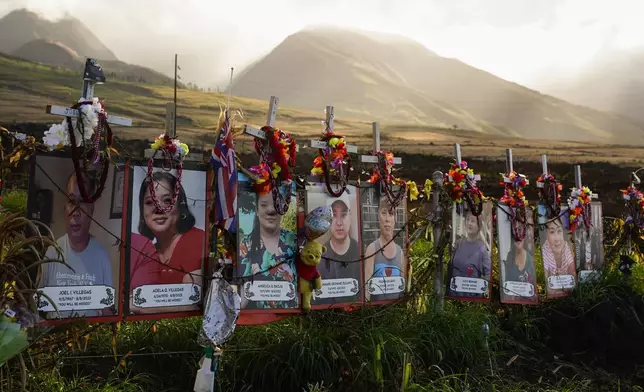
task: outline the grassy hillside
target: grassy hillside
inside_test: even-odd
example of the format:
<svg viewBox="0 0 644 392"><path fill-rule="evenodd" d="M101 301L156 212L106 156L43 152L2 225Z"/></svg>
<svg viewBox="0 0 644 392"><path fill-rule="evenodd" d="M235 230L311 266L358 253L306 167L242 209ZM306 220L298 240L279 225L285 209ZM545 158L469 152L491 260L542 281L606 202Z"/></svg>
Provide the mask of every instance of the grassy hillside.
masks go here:
<svg viewBox="0 0 644 392"><path fill-rule="evenodd" d="M469 129L493 136L520 136L532 139L566 140L572 138L587 141L616 142L625 138L640 144L644 143L644 127L631 119L571 104L505 80L456 60L438 56L414 41L399 38L394 42L383 41L382 37L375 39L365 33L329 28L304 30L288 37L270 53L241 75L235 83L234 90L240 95L257 98L272 94L280 96L285 104L311 109L333 102L337 107L336 113L381 121Z"/></svg>
<svg viewBox="0 0 644 392"><path fill-rule="evenodd" d="M512 147L516 160L536 160L545 152L551 161L584 162L589 160L633 163L641 160L644 148L591 143L533 140L484 134L459 129L381 122L382 148L414 154L451 155L453 142L462 143L464 157L503 158L505 148ZM61 120L45 113L45 105L50 104L69 105L77 100L81 84L80 73L0 55L0 123L10 127L14 124L36 123L35 128L44 130L47 125ZM95 94L105 100L108 113L134 118L134 128L115 127L116 135L123 138L151 139L164 129L165 105L173 99L172 87L133 83L108 79L108 83L96 87ZM216 126L221 105L226 103L226 95L181 89L178 93L178 133L181 138L196 146L205 146L212 142L208 138ZM277 125L298 136L303 144L310 138L315 138L322 131L323 107L317 112L295 109L281 105L278 111ZM363 152L371 148L371 122L344 117L337 115L335 123L337 132L347 135L349 142L358 145ZM268 104L265 100L231 97L231 108L243 112L244 117L236 125L250 124L261 125L265 123ZM242 151L251 149L250 139L243 137L237 145Z"/></svg>

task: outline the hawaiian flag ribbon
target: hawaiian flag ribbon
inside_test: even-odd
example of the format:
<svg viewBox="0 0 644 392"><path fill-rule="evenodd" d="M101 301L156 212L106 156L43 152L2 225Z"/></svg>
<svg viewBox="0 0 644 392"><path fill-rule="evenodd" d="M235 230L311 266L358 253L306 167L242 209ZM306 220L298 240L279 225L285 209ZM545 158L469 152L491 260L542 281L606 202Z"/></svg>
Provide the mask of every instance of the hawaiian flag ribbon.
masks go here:
<svg viewBox="0 0 644 392"><path fill-rule="evenodd" d="M238 184L237 176L236 159L232 134L231 124L228 109L224 114L224 120L221 127L220 136L213 149L210 161L213 167L216 178L215 203L215 223L229 232L232 233L236 232L235 216L237 211L237 190Z"/></svg>

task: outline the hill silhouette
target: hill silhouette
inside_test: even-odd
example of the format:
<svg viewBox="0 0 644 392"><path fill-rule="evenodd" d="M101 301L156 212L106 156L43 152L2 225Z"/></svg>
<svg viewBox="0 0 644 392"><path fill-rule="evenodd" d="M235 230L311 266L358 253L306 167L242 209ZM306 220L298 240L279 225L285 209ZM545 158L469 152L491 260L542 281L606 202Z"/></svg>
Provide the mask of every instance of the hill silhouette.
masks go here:
<svg viewBox="0 0 644 392"><path fill-rule="evenodd" d="M114 53L99 40L88 27L76 18L66 17L56 21L50 21L43 18L34 12L24 9L18 9L4 16L0 21L0 52L11 54L30 41L42 39L61 42L82 57L90 57L105 61L113 61L118 60Z"/></svg>
<svg viewBox="0 0 644 392"><path fill-rule="evenodd" d="M97 38L90 31L82 22L74 18L68 17L55 22L51 22L30 11L24 9L11 12L0 20L0 51L17 58L70 69L76 71L82 71L87 57L97 58L109 78L162 85L169 85L173 83L173 79L161 73L146 67L126 63L121 61Z"/></svg>
<svg viewBox="0 0 644 392"><path fill-rule="evenodd" d="M615 142L626 135L640 144L644 142L644 126L636 121L622 116L572 104L507 81L455 59L441 57L415 41L401 37L328 27L318 27L303 30L288 37L271 52L242 72L233 85L234 94L253 98L264 99L277 94L283 104L318 111L330 104L334 105L336 114L374 120L467 129L491 135L560 140L576 139L586 141Z"/></svg>

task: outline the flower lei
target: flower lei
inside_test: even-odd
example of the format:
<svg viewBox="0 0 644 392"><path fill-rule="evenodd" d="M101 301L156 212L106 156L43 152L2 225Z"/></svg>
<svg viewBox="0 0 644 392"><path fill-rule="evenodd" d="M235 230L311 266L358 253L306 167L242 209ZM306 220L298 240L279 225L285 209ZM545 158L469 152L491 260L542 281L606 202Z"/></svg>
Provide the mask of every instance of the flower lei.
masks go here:
<svg viewBox="0 0 644 392"><path fill-rule="evenodd" d="M590 201L591 203L591 190L587 187L582 187L580 188L571 188L571 193L568 199L569 214L570 230L573 231L578 227L582 219L586 228L589 229L592 223L591 216Z"/></svg>
<svg viewBox="0 0 644 392"><path fill-rule="evenodd" d="M279 129L268 126L265 126L260 129L266 134L266 140L255 138L255 149L261 158L261 163L248 169L248 171L256 176L255 185L256 192L260 194L265 194L271 191L273 195L274 206L277 212L281 215L286 214L289 208L291 199L290 185L292 180L292 170L295 166L296 152L296 148L295 139L289 134ZM279 190L283 181L289 189L286 198Z"/></svg>
<svg viewBox="0 0 644 392"><path fill-rule="evenodd" d="M390 209L393 212L400 204L407 194L407 183L399 178L395 177L392 173L394 164L393 161L394 156L392 152L377 151L371 154L378 157L378 163L374 165L373 173L368 181L370 183L375 183L380 182L387 198ZM400 188L395 196L392 189L392 187L399 184Z"/></svg>
<svg viewBox="0 0 644 392"><path fill-rule="evenodd" d="M459 163L453 163L448 173L444 174L444 181L446 190L457 207L457 212L461 214L463 199L466 202L469 209L474 216L478 216L482 213L483 203L483 194L476 185L476 182L473 169L469 168L466 161L462 161Z"/></svg>
<svg viewBox="0 0 644 392"><path fill-rule="evenodd" d="M525 176L512 171L512 172L506 174L502 174L504 181L500 184L504 186L504 194L500 200L503 203L509 206L512 229L514 237L517 241L521 241L525 238L527 231L527 209L528 203L524 195L523 190L527 184L527 180ZM517 221L522 218L523 220L523 230L519 231Z"/></svg>
<svg viewBox="0 0 644 392"><path fill-rule="evenodd" d="M148 174L150 195L155 207L156 211L160 213L167 213L173 209L177 201L181 189L182 169L182 161L189 151L188 145L180 142L178 138L172 138L166 134L162 134L158 137L156 137L154 143L150 145L154 151L154 155L148 160ZM172 165L176 160L177 166L177 180L172 195L171 203L162 206L156 197L156 193L154 184L152 180L154 164L154 158L158 152L162 153L165 160L164 168L168 170L172 169Z"/></svg>
<svg viewBox="0 0 644 392"><path fill-rule="evenodd" d="M558 183L553 174L542 174L537 180L537 185L541 184L543 186L538 188L539 196L547 207L550 213L549 219L559 216L561 210L560 208L562 184Z"/></svg>
<svg viewBox="0 0 644 392"><path fill-rule="evenodd" d="M629 216L625 223L633 223L640 228L644 228L644 221L642 218L644 215L644 194L635 187L631 185L626 189L621 191L626 202L626 206L629 211Z"/></svg>
<svg viewBox="0 0 644 392"><path fill-rule="evenodd" d="M112 145L113 141L112 131L107 121L107 115L103 103L96 96L91 100L82 98L70 108L80 112L80 121L68 116L59 124L54 124L44 133L43 142L49 149L60 149L71 145L72 159L80 191L83 201L92 203L99 199L104 189L110 164L110 152L116 152ZM106 147L104 154L107 156L103 160L99 178L98 186L93 195L88 195L84 182L83 172L81 168L81 158L84 166L97 164L101 161L100 140L105 139ZM88 154L93 151L92 158L88 160L83 153Z"/></svg>
<svg viewBox="0 0 644 392"><path fill-rule="evenodd" d="M330 194L335 197L340 197L346 188L348 181L351 168L351 159L346 147L344 137L333 133L332 131L327 131L320 139L320 141L326 142L327 146L323 149L319 148L319 154L315 159L311 174L317 176L324 176L327 189ZM339 177L340 191L334 191L331 186L330 174ZM346 164L346 170L342 167Z"/></svg>

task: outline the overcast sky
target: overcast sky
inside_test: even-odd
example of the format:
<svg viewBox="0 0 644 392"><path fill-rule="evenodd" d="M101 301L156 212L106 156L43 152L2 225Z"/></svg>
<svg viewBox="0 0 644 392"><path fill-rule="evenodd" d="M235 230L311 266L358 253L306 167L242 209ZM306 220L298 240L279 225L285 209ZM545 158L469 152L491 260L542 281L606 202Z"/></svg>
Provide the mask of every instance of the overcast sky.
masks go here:
<svg viewBox="0 0 644 392"><path fill-rule="evenodd" d="M155 66L168 73L172 70L173 53L178 52L181 59L192 64L185 72L197 82L204 85L224 76L231 65L240 67L271 49L287 36L309 25L327 24L396 33L415 39L440 55L456 58L509 80L530 86L538 86L550 77L577 73L591 62L600 51L625 50L644 46L644 24L640 20L644 12L644 0L359 0L116 0L87 2L82 0L0 0L0 17L16 8L26 7L54 20L68 13L82 20L122 61Z"/></svg>

